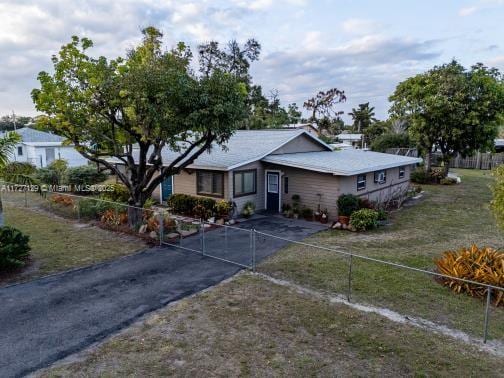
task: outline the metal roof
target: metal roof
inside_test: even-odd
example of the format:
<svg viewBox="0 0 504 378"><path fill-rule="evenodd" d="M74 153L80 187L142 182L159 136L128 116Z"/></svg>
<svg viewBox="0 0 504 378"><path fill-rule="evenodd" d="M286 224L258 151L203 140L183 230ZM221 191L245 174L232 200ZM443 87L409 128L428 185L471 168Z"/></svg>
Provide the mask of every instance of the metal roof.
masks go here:
<svg viewBox="0 0 504 378"><path fill-rule="evenodd" d="M221 170L231 170L250 163L260 160L299 136L304 135L324 147L329 151L332 151L331 147L302 129L269 129L265 130L240 130L235 132L226 144L224 148L217 145L213 146L211 150L200 155L195 162L189 165L188 168L198 169ZM173 151L165 147L162 152L163 165L168 165L173 161L180 156L181 152ZM109 161L119 163L121 162L114 158L110 158ZM139 160L134 149L133 154L135 161Z"/></svg>
<svg viewBox="0 0 504 378"><path fill-rule="evenodd" d="M350 133L343 133L336 135L336 137L341 140L352 140L356 141L361 140L363 134L354 133L356 134Z"/></svg>
<svg viewBox="0 0 504 378"><path fill-rule="evenodd" d="M320 152L309 152L288 154L272 155L267 156L261 161L287 166L337 175L348 176L401 166L420 163L423 159L382 153L353 149L338 150L340 151L328 152L324 151Z"/></svg>
<svg viewBox="0 0 504 378"><path fill-rule="evenodd" d="M37 143L41 144L46 143L59 143L63 142L65 138L54 134L41 131L27 127L25 127L13 131L20 135L23 143L33 143L37 144ZM1 136L6 135L3 132Z"/></svg>

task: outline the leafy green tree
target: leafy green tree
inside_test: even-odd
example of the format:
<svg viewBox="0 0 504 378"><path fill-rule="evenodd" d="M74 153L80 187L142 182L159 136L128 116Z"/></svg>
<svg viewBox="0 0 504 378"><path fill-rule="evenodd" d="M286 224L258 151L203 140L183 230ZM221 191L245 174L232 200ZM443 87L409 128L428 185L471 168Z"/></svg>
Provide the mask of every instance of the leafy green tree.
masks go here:
<svg viewBox="0 0 504 378"><path fill-rule="evenodd" d="M290 103L292 104L288 104L287 111L288 123L291 124L296 124L300 122L301 121L302 113L299 109L296 103Z"/></svg>
<svg viewBox="0 0 504 378"><path fill-rule="evenodd" d="M386 152L387 149L392 148L410 148L414 146L414 144L407 133L399 133L387 132L380 135L375 138L370 145L371 150L379 152Z"/></svg>
<svg viewBox="0 0 504 378"><path fill-rule="evenodd" d="M348 113L352 118L353 122L353 130L358 133L360 133L365 130L372 124L378 120L375 118L374 107L370 107L369 103L359 104L357 109L352 107L352 112Z"/></svg>
<svg viewBox="0 0 504 378"><path fill-rule="evenodd" d="M366 145L371 146L374 141L382 135L388 133L392 132L392 127L389 121L376 121L365 128L363 132Z"/></svg>
<svg viewBox="0 0 504 378"><path fill-rule="evenodd" d="M416 141L418 148L425 154L425 168L427 172L431 170L431 155L435 147L441 151L446 174L448 170L450 158L458 154L465 156L472 154L475 150L489 149L493 148L493 141L497 134L497 125L499 117L504 111L504 89L503 78L500 72L494 68L488 68L479 63L467 70L455 60L450 63L435 67L428 71L410 78L400 83L389 99L392 103L390 112L393 117L406 120L409 125L408 130L410 136Z"/></svg>
<svg viewBox="0 0 504 378"><path fill-rule="evenodd" d="M199 77L190 68L192 54L185 44L180 43L170 51L162 50L162 34L152 26L143 30L143 42L125 56L109 61L105 57L93 58L86 54L93 44L91 40L74 36L69 44L62 47L57 56L53 56L54 74L42 72L38 75L41 89L33 89L32 94L37 110L46 114L41 121L52 131L67 138L81 155L113 172L128 189L130 196L128 204L141 208L159 184L167 177L178 173L211 148L218 148L228 140L246 115L245 101L247 94L245 86L238 77L216 66ZM131 225L136 225L141 214L130 208L128 216ZM163 164L163 150L170 150L176 153L176 158ZM110 157L126 167L126 172L111 161Z"/></svg>
<svg viewBox="0 0 504 378"><path fill-rule="evenodd" d="M16 125L16 128L21 128L26 126L32 122L32 117L24 116L10 115L7 115L0 117L0 131L13 131Z"/></svg>
<svg viewBox="0 0 504 378"><path fill-rule="evenodd" d="M491 203L491 207L493 212L500 227L504 229L504 164L495 169L492 173L495 179L491 187L493 196Z"/></svg>

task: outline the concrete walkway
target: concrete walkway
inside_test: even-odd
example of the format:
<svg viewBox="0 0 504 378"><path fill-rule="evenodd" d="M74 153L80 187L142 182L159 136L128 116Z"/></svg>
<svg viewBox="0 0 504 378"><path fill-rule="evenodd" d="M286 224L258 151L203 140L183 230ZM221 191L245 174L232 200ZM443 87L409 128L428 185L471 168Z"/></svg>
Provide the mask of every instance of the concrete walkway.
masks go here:
<svg viewBox="0 0 504 378"><path fill-rule="evenodd" d="M21 376L48 365L55 361L78 351L129 325L142 315L162 307L169 303L214 285L240 271L238 266L172 247L156 247L137 254L85 268L67 272L0 289L0 377ZM239 227L250 228L299 240L324 228L318 224L273 217L267 217L243 223ZM268 238L257 239L257 262L286 245L285 241ZM239 249L241 241L233 244L235 239L231 238L226 252L230 258L244 255ZM213 236L217 242L219 232L212 231L207 236L209 244ZM197 236L186 242L198 245ZM215 243L216 253L219 246Z"/></svg>

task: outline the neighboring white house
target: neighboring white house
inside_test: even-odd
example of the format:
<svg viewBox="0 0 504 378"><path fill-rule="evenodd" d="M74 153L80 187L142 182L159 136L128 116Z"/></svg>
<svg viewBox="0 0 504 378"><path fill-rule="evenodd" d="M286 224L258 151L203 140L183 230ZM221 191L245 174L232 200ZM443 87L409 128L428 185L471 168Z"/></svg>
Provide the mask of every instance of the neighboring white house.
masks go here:
<svg viewBox="0 0 504 378"><path fill-rule="evenodd" d="M363 141L363 134L359 133L354 134L352 133L342 133L336 136L339 142L344 143L350 145L355 148L364 148Z"/></svg>
<svg viewBox="0 0 504 378"><path fill-rule="evenodd" d="M45 167L53 161L57 159L65 159L70 167L86 165L89 161L78 153L72 145L63 145L64 138L54 134L32 129L28 127L24 127L14 131L21 136L21 142L15 146L15 149L9 160L11 161L28 162L39 168Z"/></svg>

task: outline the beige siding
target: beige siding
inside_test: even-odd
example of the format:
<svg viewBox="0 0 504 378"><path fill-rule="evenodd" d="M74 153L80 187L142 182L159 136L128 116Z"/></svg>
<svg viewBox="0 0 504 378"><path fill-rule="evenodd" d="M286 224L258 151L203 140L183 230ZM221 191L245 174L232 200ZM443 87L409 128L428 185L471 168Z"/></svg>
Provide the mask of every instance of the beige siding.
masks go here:
<svg viewBox="0 0 504 378"><path fill-rule="evenodd" d="M320 203L321 210L327 209L329 213L329 219L337 219L337 198L342 194L351 193L375 201L382 201L401 190L407 189L409 185L409 180L411 167L407 166L405 172L405 177L401 179L398 178L399 168L387 169L387 180L385 184L374 184L374 172L370 172L366 174L366 189L361 191L357 191L357 175L353 176L337 176L305 170L270 164L268 164L265 169L276 169L281 171L281 203L287 203L292 204L291 196L297 193L301 199L301 206L310 208L315 211ZM285 193L284 182L284 177L288 177L289 186L289 190L287 194Z"/></svg>
<svg viewBox="0 0 504 378"><path fill-rule="evenodd" d="M296 153L301 152L306 152L325 151L326 149L321 145L315 141L311 138L305 135L301 135L292 140L282 147L274 151L272 154Z"/></svg>
<svg viewBox="0 0 504 378"><path fill-rule="evenodd" d="M300 196L302 207L308 207L315 211L318 207L319 203L322 210L327 209L331 219L336 217L337 212L336 201L340 194L339 189L339 178L330 174L326 174L305 170L268 164L268 169L277 169L281 170L281 203L285 203L292 204L292 195L296 194ZM288 176L288 193L285 193L284 180Z"/></svg>
<svg viewBox="0 0 504 378"><path fill-rule="evenodd" d="M179 174L174 176L173 189L173 193L182 193L197 196L197 183L196 179L197 175L196 170L184 170ZM223 172L224 176L224 199L230 199L229 190L230 186L229 185L228 172Z"/></svg>
<svg viewBox="0 0 504 378"><path fill-rule="evenodd" d="M233 181L234 173L243 170L247 170L256 169L257 171L256 194L244 196L237 197L232 197L232 199L236 204L237 210L240 214L246 202L250 201L256 204L256 210L264 210L264 192L265 188L264 179L264 170L262 162L255 162L238 168L233 171L229 172L229 188L231 188L231 195L233 196Z"/></svg>
<svg viewBox="0 0 504 378"><path fill-rule="evenodd" d="M370 200L375 201L382 202L395 195L399 192L408 188L410 177L411 166L405 166L405 177L400 179L399 178L399 167L387 169L386 182L382 184L374 183L374 172L370 172L366 174L366 189L357 191L357 176L340 177L340 187L341 193L351 193Z"/></svg>

